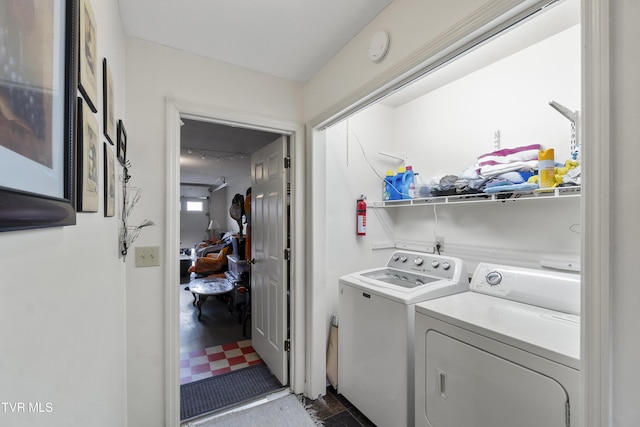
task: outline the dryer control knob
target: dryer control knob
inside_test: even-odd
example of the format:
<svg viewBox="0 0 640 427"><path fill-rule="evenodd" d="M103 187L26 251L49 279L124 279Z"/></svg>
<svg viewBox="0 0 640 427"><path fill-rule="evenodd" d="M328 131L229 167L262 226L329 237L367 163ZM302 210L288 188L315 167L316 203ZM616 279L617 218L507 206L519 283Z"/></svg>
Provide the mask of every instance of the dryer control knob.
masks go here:
<svg viewBox="0 0 640 427"><path fill-rule="evenodd" d="M442 268L445 270L449 270L450 268L450 263L446 262L445 261L442 265Z"/></svg>
<svg viewBox="0 0 640 427"><path fill-rule="evenodd" d="M404 263L407 261L407 257L406 256L402 256L401 258L400 256L400 260L403 264Z"/></svg>
<svg viewBox="0 0 640 427"><path fill-rule="evenodd" d="M433 268L437 268L440 264L439 261L435 260L431 262L431 264Z"/></svg>
<svg viewBox="0 0 640 427"><path fill-rule="evenodd" d="M418 266L422 265L424 261L422 258L418 257L414 259L414 264Z"/></svg>
<svg viewBox="0 0 640 427"><path fill-rule="evenodd" d="M398 261L400 257L397 255L393 255L392 258L392 260L397 262Z"/></svg>
<svg viewBox="0 0 640 427"><path fill-rule="evenodd" d="M501 283L502 277L501 273L497 271L492 271L487 274L485 278L486 278L487 283L492 286L495 286Z"/></svg>

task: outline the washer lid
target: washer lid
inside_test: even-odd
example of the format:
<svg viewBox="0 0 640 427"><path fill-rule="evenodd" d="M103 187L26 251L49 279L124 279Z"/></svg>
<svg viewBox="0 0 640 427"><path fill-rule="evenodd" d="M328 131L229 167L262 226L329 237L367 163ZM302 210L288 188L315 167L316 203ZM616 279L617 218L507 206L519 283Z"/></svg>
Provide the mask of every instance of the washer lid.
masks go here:
<svg viewBox="0 0 640 427"><path fill-rule="evenodd" d="M362 273L362 276L371 279L387 283L404 288L413 288L426 285L430 283L441 279L441 278L409 273L409 272L385 268L383 269L375 270Z"/></svg>

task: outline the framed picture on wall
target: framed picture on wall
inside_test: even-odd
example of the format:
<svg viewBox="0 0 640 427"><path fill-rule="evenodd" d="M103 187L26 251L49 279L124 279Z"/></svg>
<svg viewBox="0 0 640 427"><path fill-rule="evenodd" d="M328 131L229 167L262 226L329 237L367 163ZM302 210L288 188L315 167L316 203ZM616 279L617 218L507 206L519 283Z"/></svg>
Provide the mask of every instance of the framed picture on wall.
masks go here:
<svg viewBox="0 0 640 427"><path fill-rule="evenodd" d="M113 79L106 57L103 60L103 112L104 134L111 144L116 143L116 127L114 111L114 98Z"/></svg>
<svg viewBox="0 0 640 427"><path fill-rule="evenodd" d="M117 156L120 164L124 166L126 161L127 137L126 129L122 120L119 120L117 130Z"/></svg>
<svg viewBox="0 0 640 427"><path fill-rule="evenodd" d="M111 146L105 142L104 147L104 217L113 217L115 213L116 186L115 185L115 163L113 151Z"/></svg>
<svg viewBox="0 0 640 427"><path fill-rule="evenodd" d="M80 0L79 23L79 88L88 106L94 113L97 112L98 85L97 62L98 64L97 49L97 27L90 0Z"/></svg>
<svg viewBox="0 0 640 427"><path fill-rule="evenodd" d="M83 212L97 212L98 208L98 144L99 136L97 120L91 111L83 107L82 98L78 98L78 136L77 140L78 148L78 197L77 210Z"/></svg>
<svg viewBox="0 0 640 427"><path fill-rule="evenodd" d="M74 156L76 131L75 127L78 55L77 43L78 37L78 0L31 2L28 10L22 1L0 1L0 109L0 231L71 225L76 223L74 183L75 179Z"/></svg>

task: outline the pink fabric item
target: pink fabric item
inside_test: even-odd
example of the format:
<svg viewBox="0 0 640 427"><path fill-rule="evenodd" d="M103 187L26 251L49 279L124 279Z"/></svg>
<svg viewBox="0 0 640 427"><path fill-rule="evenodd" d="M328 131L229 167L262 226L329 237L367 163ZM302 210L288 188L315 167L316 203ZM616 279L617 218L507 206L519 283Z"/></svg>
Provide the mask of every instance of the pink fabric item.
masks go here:
<svg viewBox="0 0 640 427"><path fill-rule="evenodd" d="M541 147L540 144L532 144L530 145L513 148L503 149L480 155L476 164L476 169L479 175L483 177L490 177L512 171L523 170L530 171L536 169L538 165L538 153Z"/></svg>

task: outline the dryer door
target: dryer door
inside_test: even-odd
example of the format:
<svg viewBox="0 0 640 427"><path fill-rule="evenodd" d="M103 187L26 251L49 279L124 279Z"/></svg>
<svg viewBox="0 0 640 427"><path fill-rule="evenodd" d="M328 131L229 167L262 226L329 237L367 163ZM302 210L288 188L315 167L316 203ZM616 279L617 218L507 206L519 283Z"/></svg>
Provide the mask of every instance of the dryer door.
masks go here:
<svg viewBox="0 0 640 427"><path fill-rule="evenodd" d="M489 427L566 427L568 418L566 411L568 397L563 387L553 379L433 330L429 330L426 335L426 417L432 427L460 426Z"/></svg>

